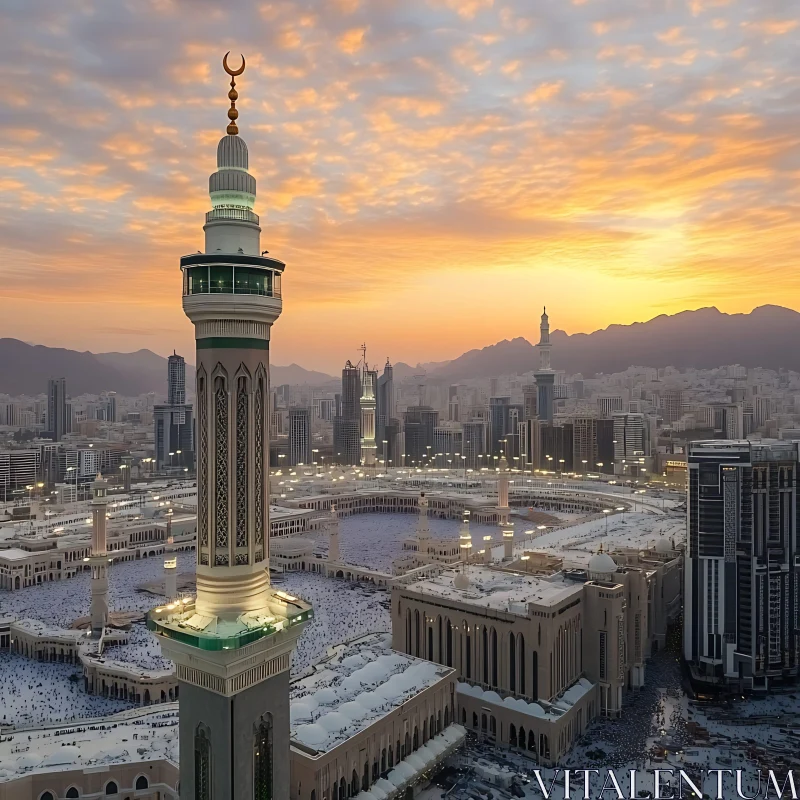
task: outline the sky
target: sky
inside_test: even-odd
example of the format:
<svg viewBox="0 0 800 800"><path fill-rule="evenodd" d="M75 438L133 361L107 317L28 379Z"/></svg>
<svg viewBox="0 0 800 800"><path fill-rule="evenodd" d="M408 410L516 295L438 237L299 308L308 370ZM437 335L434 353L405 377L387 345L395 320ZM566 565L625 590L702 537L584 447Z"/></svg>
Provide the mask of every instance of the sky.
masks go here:
<svg viewBox="0 0 800 800"><path fill-rule="evenodd" d="M237 81L240 132L250 149L250 172L257 177L263 248L286 263L283 314L272 332L272 361L334 372L366 342L373 361L435 362L517 335L536 341L541 307L547 304L551 325L573 334L710 305L732 314L771 302L800 310L800 2L784 0L227 0L4 0L0 44L0 336L95 352L149 350L193 354L193 329L181 311L179 256L202 248L208 175L215 170L216 144L226 127L228 78L220 65L225 51L246 55L247 69Z"/></svg>

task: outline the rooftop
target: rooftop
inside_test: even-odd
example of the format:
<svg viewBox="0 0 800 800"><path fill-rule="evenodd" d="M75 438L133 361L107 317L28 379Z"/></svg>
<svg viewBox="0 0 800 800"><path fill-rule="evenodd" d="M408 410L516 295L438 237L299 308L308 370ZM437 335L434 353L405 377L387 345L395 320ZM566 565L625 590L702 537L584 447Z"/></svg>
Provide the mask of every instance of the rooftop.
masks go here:
<svg viewBox="0 0 800 800"><path fill-rule="evenodd" d="M160 636L182 642L204 650L213 651L237 649L253 642L310 619L314 615L311 605L300 599L281 590L273 590L267 609L242 614L234 620L225 620L196 614L194 602L185 600L156 608L148 614L147 627Z"/></svg>
<svg viewBox="0 0 800 800"><path fill-rule="evenodd" d="M178 714L176 705L162 706L156 711L144 712L138 709L101 720L85 721L79 724L64 723L5 737L0 742L0 784L30 773L62 771L84 768L102 768L106 765L165 759L178 764Z"/></svg>
<svg viewBox="0 0 800 800"><path fill-rule="evenodd" d="M552 576L538 576L503 572L480 566L470 566L466 574L470 583L466 589L456 589L455 580L460 571L448 570L435 577L416 582L406 587L408 591L449 599L471 605L527 616L528 604L552 607L581 594L582 586L567 580L559 573Z"/></svg>
<svg viewBox="0 0 800 800"><path fill-rule="evenodd" d="M327 656L315 664L310 673L291 684L291 737L293 742L317 753L327 752L369 726L416 695L454 673L453 669L391 650L391 633L373 633L330 648Z"/></svg>

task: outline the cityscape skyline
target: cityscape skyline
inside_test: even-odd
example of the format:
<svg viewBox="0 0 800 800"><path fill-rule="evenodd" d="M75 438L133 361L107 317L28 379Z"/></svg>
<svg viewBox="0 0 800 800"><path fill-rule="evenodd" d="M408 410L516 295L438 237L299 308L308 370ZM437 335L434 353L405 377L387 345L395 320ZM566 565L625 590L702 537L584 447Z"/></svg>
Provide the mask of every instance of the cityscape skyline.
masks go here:
<svg viewBox="0 0 800 800"><path fill-rule="evenodd" d="M114 2L90 11L54 3L19 5L1 34L7 63L17 65L5 83L1 235L8 309L0 334L78 349L184 351L191 349L191 329L176 310L179 288L171 279L174 259L196 248L189 231L203 204L190 189L210 171L207 148L219 131L213 65L217 50L203 44L225 29L230 46L249 54L250 93L240 101L256 149L252 172L269 191L263 210L265 245L298 266L285 287L290 305L274 359L333 371L371 326L371 349L396 361L437 360L505 338L534 335L530 310L545 304L571 334L712 304L732 313L775 299L800 309L800 290L791 264L799 234L792 207L797 146L796 53L790 46L797 18L787 2L709 4L699 0L662 12L636 10L634 3L571 3L524 13L522 3L454 2L369 5L345 0L332 5L273 3L266 7L187 15L185 2L160 2L133 10ZM459 311L445 325L440 313L443 296ZM337 337L320 337L318 331L336 326ZM359 281L341 280L352 269Z"/></svg>
<svg viewBox="0 0 800 800"><path fill-rule="evenodd" d="M144 800L417 800L535 797L550 795L564 769L564 798L571 796L570 774L584 772L584 795L603 797L598 766L629 776L629 797L662 797L661 773L679 774L699 797L716 771L718 796L760 797L748 775L800 767L795 729L800 671L800 491L800 364L784 354L800 313L769 305L740 320L712 310L571 338L554 330L561 308L486 270L488 289L466 285L481 302L523 293L526 325L539 317L539 342L506 341L446 364L410 366L372 347L378 322L357 314L361 358L344 361L340 383L289 380L316 375L293 365L272 376L273 345L296 329L273 329L292 293L283 276L304 269L302 253L295 266L261 237L270 227L256 194L280 203L280 189L251 173L247 131L266 131L238 105L246 61L220 59L230 81L204 210L193 223L198 249L179 256L181 305L196 334L190 375L174 341L167 359L148 353L73 353L0 340L0 368L16 386L36 375L35 395L0 394L0 671L4 679L0 744L0 800L135 796ZM437 323L471 313L459 282L436 300ZM332 307L340 320L373 291L350 279L352 292ZM472 22L493 0L445 1L446 9ZM110 284L125 264L107 261L101 273L86 240L84 266ZM403 306L401 287L390 298L409 330L425 303ZM166 191L178 209L205 181ZM328 342L323 312L301 333ZM657 363L615 369L608 352ZM337 44L351 56L359 52L369 29ZM155 13L168 15L184 7L182 0L153 0ZM561 266L557 296L576 299ZM166 253L181 237L157 241L147 232L152 249ZM341 14L359 15L358 0L338 0ZM506 7L497 11L500 23L517 31ZM447 326L464 349L463 325ZM691 354L680 363L659 367L675 353ZM703 0L689 0L694 17L704 12ZM491 323L507 324L507 302ZM66 16L46 29L56 38ZM405 282L424 275L409 265Z"/></svg>

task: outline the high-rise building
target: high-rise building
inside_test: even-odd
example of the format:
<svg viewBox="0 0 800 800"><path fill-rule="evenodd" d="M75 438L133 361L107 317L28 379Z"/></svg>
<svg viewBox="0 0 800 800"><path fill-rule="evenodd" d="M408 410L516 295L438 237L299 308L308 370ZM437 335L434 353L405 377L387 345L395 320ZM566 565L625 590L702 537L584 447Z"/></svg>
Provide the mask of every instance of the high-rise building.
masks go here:
<svg viewBox="0 0 800 800"><path fill-rule="evenodd" d="M596 398L597 407L601 416L606 417L611 417L614 412L621 411L623 410L623 398L618 395L601 395Z"/></svg>
<svg viewBox="0 0 800 800"><path fill-rule="evenodd" d="M488 452L491 456L500 456L504 450L503 441L506 435L511 429L510 415L511 397L505 396L503 397L489 397L489 425L488 429L489 441L487 442Z"/></svg>
<svg viewBox="0 0 800 800"><path fill-rule="evenodd" d="M451 385L448 390L448 420L452 422L460 422L460 412L458 392L458 385Z"/></svg>
<svg viewBox="0 0 800 800"><path fill-rule="evenodd" d="M461 456L463 452L463 431L461 426L449 425L437 426L434 430L434 438L433 451L435 455L435 463L437 467L442 468L461 469L464 465Z"/></svg>
<svg viewBox="0 0 800 800"><path fill-rule="evenodd" d="M597 467L598 457L597 422L596 417L576 417L572 419L573 431L573 460L575 470L579 472L593 472Z"/></svg>
<svg viewBox="0 0 800 800"><path fill-rule="evenodd" d="M767 689L775 684L797 679L800 650L798 600L800 589L797 516L798 443L788 441L755 443L744 440L696 441L689 446L688 538L685 568L684 655L696 682L734 690Z"/></svg>
<svg viewBox="0 0 800 800"><path fill-rule="evenodd" d="M643 414L616 412L611 416L614 422L614 459L619 462L624 460L642 457L646 455L645 448L645 420Z"/></svg>
<svg viewBox="0 0 800 800"><path fill-rule="evenodd" d="M614 419L599 419L596 421L597 437L597 460L591 469L596 469L603 473L614 474Z"/></svg>
<svg viewBox="0 0 800 800"><path fill-rule="evenodd" d="M175 468L193 469L194 465L194 433L193 408L191 404L185 404L178 406L156 405L153 411L156 470Z"/></svg>
<svg viewBox="0 0 800 800"><path fill-rule="evenodd" d="M306 407L291 407L288 412L288 460L289 466L296 466L301 464L308 465L312 463L311 442L311 418L310 409Z"/></svg>
<svg viewBox="0 0 800 800"><path fill-rule="evenodd" d="M381 452L381 443L387 438L385 429L390 419L396 418L393 373L393 368L387 357L382 375L377 380L376 403L376 440L379 446L379 452Z"/></svg>
<svg viewBox="0 0 800 800"><path fill-rule="evenodd" d="M193 469L195 447L193 406L186 403L185 359L174 352L168 357L167 386L167 404L155 405L153 410L154 432L154 445L157 470L176 469Z"/></svg>
<svg viewBox="0 0 800 800"><path fill-rule="evenodd" d="M482 466L487 466L484 459L486 452L486 440L487 424L482 420L470 420L462 424L463 439L462 446L462 454L466 456L465 464L468 469L478 469Z"/></svg>
<svg viewBox="0 0 800 800"><path fill-rule="evenodd" d="M174 662L180 697L180 797L289 800L289 671L292 652L312 609L293 595L271 589L269 570L269 482L268 475L269 347L272 326L282 311L281 280L284 264L261 250L259 218L253 211L257 184L248 171L248 147L238 135L234 102L238 96L231 80L229 128L217 147L217 170L210 178L211 209L206 215L204 252L182 257L183 308L195 328L198 453L197 497L196 596L195 601L155 608L148 616L148 627L159 636L163 653ZM231 71L223 61L232 79L243 70Z"/></svg>
<svg viewBox="0 0 800 800"><path fill-rule="evenodd" d="M338 463L348 465L361 465L361 408L360 404L362 388L362 383L359 369L348 360L342 372L342 389L340 401L341 413L334 419L333 432L334 457Z"/></svg>
<svg viewBox="0 0 800 800"><path fill-rule="evenodd" d="M404 429L406 465L420 465L424 463L428 463L436 452L434 448L434 430L438 424L439 412L427 405L409 406L404 415Z"/></svg>
<svg viewBox="0 0 800 800"><path fill-rule="evenodd" d="M537 419L538 415L538 390L535 384L531 384L523 386L523 415L525 420Z"/></svg>
<svg viewBox="0 0 800 800"><path fill-rule="evenodd" d="M530 470L540 469L541 457L541 428L543 423L533 417L519 424L520 451L520 456L523 469Z"/></svg>
<svg viewBox="0 0 800 800"><path fill-rule="evenodd" d="M540 361L539 368L534 374L538 390L537 405L538 419L547 422L553 422L553 403L555 374L551 367L551 348L549 334L549 319L544 308L540 324L540 341L536 346L539 352Z"/></svg>
<svg viewBox="0 0 800 800"><path fill-rule="evenodd" d="M681 389L667 389L662 392L661 399L661 405L663 420L665 423L670 424L678 420L682 415L683 393Z"/></svg>
<svg viewBox="0 0 800 800"><path fill-rule="evenodd" d="M172 355L168 357L168 381L167 404L172 406L181 405L186 403L186 372L185 359L174 351Z"/></svg>
<svg viewBox="0 0 800 800"><path fill-rule="evenodd" d="M66 379L62 377L48 379L47 402L47 423L48 429L54 441L60 441L71 429L66 392Z"/></svg>
<svg viewBox="0 0 800 800"><path fill-rule="evenodd" d="M379 444L379 448L380 458L390 467L402 466L401 431L401 421L395 418L390 418L385 426L384 437Z"/></svg>

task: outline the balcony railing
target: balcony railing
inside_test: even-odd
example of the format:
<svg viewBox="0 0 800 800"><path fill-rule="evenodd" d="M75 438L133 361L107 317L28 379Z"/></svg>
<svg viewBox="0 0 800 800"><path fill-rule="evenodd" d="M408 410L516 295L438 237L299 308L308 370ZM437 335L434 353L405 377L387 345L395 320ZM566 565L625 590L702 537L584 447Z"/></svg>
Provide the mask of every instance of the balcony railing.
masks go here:
<svg viewBox="0 0 800 800"><path fill-rule="evenodd" d="M223 220L233 220L250 222L255 224L259 224L259 216L248 209L230 208L217 208L206 213L206 223Z"/></svg>

